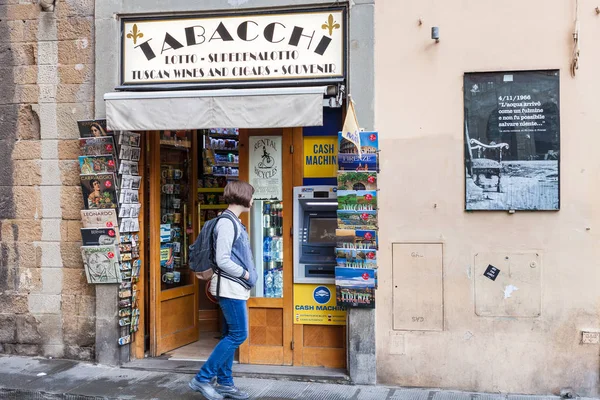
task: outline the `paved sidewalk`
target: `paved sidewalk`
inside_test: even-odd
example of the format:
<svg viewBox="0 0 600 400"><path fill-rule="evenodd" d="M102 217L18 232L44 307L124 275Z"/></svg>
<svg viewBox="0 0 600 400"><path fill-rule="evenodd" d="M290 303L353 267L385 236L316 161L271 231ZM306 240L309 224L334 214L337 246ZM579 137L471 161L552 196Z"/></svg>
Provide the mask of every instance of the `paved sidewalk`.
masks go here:
<svg viewBox="0 0 600 400"><path fill-rule="evenodd" d="M55 399L76 400L99 399L204 399L199 393L193 392L188 388L188 383L193 375L177 373L144 371L105 366L67 360L5 356L0 356L0 399ZM448 391L433 389L407 389L384 386L365 386L248 378L236 378L236 384L250 393L253 399L273 400L286 399L337 400L347 399L352 400L524 400L561 399L553 396L533 396L490 394Z"/></svg>

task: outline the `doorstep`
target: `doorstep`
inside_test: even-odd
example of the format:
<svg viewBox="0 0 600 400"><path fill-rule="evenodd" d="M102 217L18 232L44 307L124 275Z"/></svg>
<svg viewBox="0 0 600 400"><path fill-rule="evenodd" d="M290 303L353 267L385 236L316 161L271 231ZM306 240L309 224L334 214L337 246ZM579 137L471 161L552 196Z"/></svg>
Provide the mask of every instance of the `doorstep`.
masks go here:
<svg viewBox="0 0 600 400"><path fill-rule="evenodd" d="M334 369L319 367L265 365L246 364L233 364L233 377L240 377L289 380L307 382L315 382L345 384L350 384L351 382L346 370L340 369ZM128 369L162 372L168 372L192 374L196 374L204 363L200 361L172 360L160 357L133 360L122 365L121 368Z"/></svg>

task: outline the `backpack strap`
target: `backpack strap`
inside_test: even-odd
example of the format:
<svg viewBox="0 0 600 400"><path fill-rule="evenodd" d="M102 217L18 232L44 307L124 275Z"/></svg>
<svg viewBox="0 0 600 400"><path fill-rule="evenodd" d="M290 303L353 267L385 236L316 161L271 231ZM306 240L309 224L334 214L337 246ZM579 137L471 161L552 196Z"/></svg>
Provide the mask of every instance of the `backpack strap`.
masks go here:
<svg viewBox="0 0 600 400"><path fill-rule="evenodd" d="M234 236L232 244L232 247L238 237L238 231L237 222L226 210L217 217L219 221L222 217L228 219L232 222L234 229ZM219 299L220 293L220 288L221 276L218 266L215 272L217 275L217 279L216 298ZM215 247L213 244L211 252L213 260L215 256ZM217 221L213 226L213 230L211 233L211 238L213 238L214 230L219 222ZM216 266L216 261L215 264Z"/></svg>

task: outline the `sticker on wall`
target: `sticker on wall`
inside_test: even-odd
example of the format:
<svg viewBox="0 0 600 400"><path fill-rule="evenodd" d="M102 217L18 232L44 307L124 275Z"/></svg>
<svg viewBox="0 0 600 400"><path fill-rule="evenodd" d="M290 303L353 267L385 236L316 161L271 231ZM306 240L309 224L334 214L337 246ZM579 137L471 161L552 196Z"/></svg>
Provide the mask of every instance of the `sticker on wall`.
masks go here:
<svg viewBox="0 0 600 400"><path fill-rule="evenodd" d="M484 273L484 275L493 281L495 281L498 276L500 272L500 270L490 264L486 269Z"/></svg>
<svg viewBox="0 0 600 400"><path fill-rule="evenodd" d="M303 138L304 146L304 178L335 178L338 170L338 153L337 149L338 141L337 137L333 136L309 136Z"/></svg>

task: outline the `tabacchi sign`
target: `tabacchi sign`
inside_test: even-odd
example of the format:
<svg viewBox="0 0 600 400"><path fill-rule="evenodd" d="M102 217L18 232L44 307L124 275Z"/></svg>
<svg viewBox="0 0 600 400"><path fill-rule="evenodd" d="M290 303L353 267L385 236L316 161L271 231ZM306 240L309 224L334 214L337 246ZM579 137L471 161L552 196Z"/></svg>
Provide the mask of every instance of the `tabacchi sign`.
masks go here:
<svg viewBox="0 0 600 400"><path fill-rule="evenodd" d="M345 73L345 13L343 9L309 12L291 12L274 14L198 17L186 17L166 19L124 19L122 27L122 76L122 85L174 83L199 83L263 81L293 79L318 79L343 78Z"/></svg>

